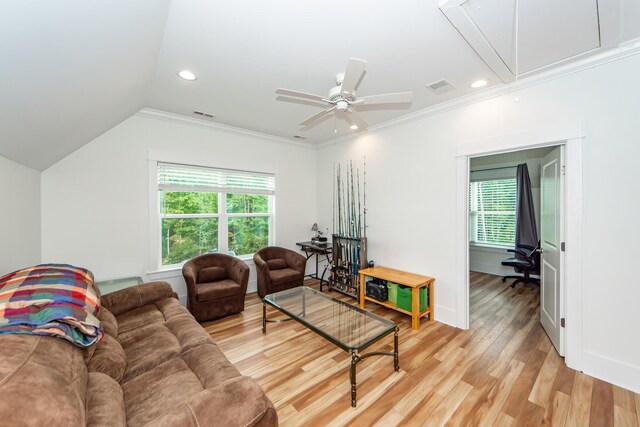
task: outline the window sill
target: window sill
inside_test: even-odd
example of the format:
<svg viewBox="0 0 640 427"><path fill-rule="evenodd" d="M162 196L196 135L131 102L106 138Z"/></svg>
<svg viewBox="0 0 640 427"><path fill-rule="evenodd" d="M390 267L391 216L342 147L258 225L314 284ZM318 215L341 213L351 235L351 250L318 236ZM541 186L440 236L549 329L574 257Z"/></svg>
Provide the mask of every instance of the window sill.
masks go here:
<svg viewBox="0 0 640 427"><path fill-rule="evenodd" d="M160 280L173 277L177 277L182 275L182 267L184 263L177 265L167 266L158 270L146 272L150 280ZM253 254L248 255L244 255L237 258L249 265L254 265L253 258Z"/></svg>
<svg viewBox="0 0 640 427"><path fill-rule="evenodd" d="M508 249L513 249L513 247L505 246L490 245L473 243L469 243L470 250L475 250L485 252L499 253L503 254L507 252Z"/></svg>

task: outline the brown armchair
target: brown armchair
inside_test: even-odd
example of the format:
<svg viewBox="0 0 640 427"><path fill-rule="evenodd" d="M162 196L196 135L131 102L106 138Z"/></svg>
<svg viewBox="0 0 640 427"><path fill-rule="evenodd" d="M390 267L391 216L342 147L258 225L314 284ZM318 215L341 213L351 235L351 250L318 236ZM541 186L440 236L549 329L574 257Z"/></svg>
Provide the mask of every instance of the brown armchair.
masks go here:
<svg viewBox="0 0 640 427"><path fill-rule="evenodd" d="M269 294L303 285L306 267L306 259L303 255L291 250L279 247L267 247L260 250L255 253L253 259L256 266L257 274L258 294L262 298Z"/></svg>
<svg viewBox="0 0 640 427"><path fill-rule="evenodd" d="M194 317L200 322L216 319L244 311L244 303L249 277L249 267L242 261L232 256L217 254L207 254L196 257L184 264L182 271L187 287L188 298L187 307Z"/></svg>

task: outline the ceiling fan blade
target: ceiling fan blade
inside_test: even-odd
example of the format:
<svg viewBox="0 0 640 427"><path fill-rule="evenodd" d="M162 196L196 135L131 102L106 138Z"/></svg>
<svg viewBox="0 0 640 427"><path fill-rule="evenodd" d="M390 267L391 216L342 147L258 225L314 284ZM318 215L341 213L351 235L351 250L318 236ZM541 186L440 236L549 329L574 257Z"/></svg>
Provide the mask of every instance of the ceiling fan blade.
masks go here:
<svg viewBox="0 0 640 427"><path fill-rule="evenodd" d="M363 60L353 58L349 58L343 82L341 88L342 94L350 94L354 91L362 76L365 71L365 69L367 62Z"/></svg>
<svg viewBox="0 0 640 427"><path fill-rule="evenodd" d="M358 98L357 104L369 105L374 104L397 103L411 103L413 96L413 92L402 92L398 93L392 93L376 95L369 96Z"/></svg>
<svg viewBox="0 0 640 427"><path fill-rule="evenodd" d="M347 109L346 119L349 123L351 126L351 124L355 124L358 128L358 130L362 130L366 129L369 125L368 124L355 110L351 109L349 109L348 111Z"/></svg>
<svg viewBox="0 0 640 427"><path fill-rule="evenodd" d="M333 106L332 107L325 109L318 113L308 118L299 124L302 126L308 126L312 124L329 115L335 108L337 107Z"/></svg>
<svg viewBox="0 0 640 427"><path fill-rule="evenodd" d="M294 97L308 99L318 101L327 101L324 97L307 93L296 91L280 88L279 87L276 91L277 94Z"/></svg>

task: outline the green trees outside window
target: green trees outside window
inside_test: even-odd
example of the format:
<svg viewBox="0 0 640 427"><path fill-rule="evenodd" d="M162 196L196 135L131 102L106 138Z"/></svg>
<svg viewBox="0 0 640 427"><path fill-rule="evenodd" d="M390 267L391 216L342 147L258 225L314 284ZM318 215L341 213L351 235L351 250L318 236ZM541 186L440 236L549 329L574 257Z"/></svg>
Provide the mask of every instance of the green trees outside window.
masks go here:
<svg viewBox="0 0 640 427"><path fill-rule="evenodd" d="M173 265L206 253L216 252L220 251L220 237L226 239L229 254L241 256L251 254L269 244L270 206L270 196L264 195L205 192L184 192L159 190L162 242L162 265Z"/></svg>

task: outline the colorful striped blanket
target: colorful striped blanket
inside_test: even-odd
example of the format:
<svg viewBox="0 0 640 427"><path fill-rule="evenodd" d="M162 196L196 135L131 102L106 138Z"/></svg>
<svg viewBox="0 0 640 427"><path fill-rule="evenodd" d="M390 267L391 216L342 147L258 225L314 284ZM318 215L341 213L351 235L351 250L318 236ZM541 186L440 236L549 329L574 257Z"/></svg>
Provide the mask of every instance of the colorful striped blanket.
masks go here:
<svg viewBox="0 0 640 427"><path fill-rule="evenodd" d="M57 336L68 340L80 347L87 347L100 340L103 334L103 327L97 316L100 305L99 296L94 287L93 273L85 269L63 264L43 264L14 272L0 278L0 333L10 333Z"/></svg>

